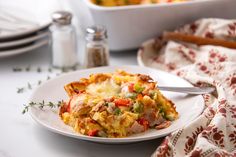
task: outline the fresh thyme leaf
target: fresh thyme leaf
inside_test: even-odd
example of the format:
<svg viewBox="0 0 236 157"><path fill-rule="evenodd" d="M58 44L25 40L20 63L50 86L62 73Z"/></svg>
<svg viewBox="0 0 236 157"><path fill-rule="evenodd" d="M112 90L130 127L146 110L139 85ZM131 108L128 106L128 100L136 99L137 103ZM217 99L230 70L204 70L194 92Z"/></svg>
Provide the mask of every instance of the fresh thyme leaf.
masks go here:
<svg viewBox="0 0 236 157"><path fill-rule="evenodd" d="M77 69L77 65L76 65L72 67L71 68L72 71L76 71Z"/></svg>
<svg viewBox="0 0 236 157"><path fill-rule="evenodd" d="M32 86L28 81L27 85L28 89L32 89Z"/></svg>
<svg viewBox="0 0 236 157"><path fill-rule="evenodd" d="M50 72L52 72L52 68L49 67L48 70L48 72L52 73Z"/></svg>
<svg viewBox="0 0 236 157"><path fill-rule="evenodd" d="M36 105L36 103L32 102L30 102L29 105L30 107Z"/></svg>
<svg viewBox="0 0 236 157"><path fill-rule="evenodd" d="M49 76L47 76L47 80L50 80L52 78Z"/></svg>
<svg viewBox="0 0 236 157"><path fill-rule="evenodd" d="M28 73L30 71L30 65L26 67L25 69Z"/></svg>
<svg viewBox="0 0 236 157"><path fill-rule="evenodd" d="M68 68L64 67L63 68L62 66L61 71L64 73L68 72Z"/></svg>
<svg viewBox="0 0 236 157"><path fill-rule="evenodd" d="M39 86L42 82L40 79L38 82L38 84Z"/></svg>
<svg viewBox="0 0 236 157"><path fill-rule="evenodd" d="M42 70L39 66L37 69L38 74L39 73L43 71Z"/></svg>
<svg viewBox="0 0 236 157"><path fill-rule="evenodd" d="M50 101L48 105L50 106L48 107L53 107L54 104L51 102Z"/></svg>
<svg viewBox="0 0 236 157"><path fill-rule="evenodd" d="M63 103L63 101L58 101L56 105L58 106L56 107L60 107Z"/></svg>
<svg viewBox="0 0 236 157"><path fill-rule="evenodd" d="M17 88L17 93L23 93L24 92L24 88Z"/></svg>
<svg viewBox="0 0 236 157"><path fill-rule="evenodd" d="M24 108L22 111L22 114L25 114L26 112Z"/></svg>
<svg viewBox="0 0 236 157"><path fill-rule="evenodd" d="M23 70L20 68L13 68L13 70L12 68L13 72L19 72Z"/></svg>
<svg viewBox="0 0 236 157"><path fill-rule="evenodd" d="M44 105L44 101L40 103L39 104L39 108L42 109L43 109Z"/></svg>
<svg viewBox="0 0 236 157"><path fill-rule="evenodd" d="M117 115L121 114L121 110L118 108L117 107L114 111L114 114Z"/></svg>
<svg viewBox="0 0 236 157"><path fill-rule="evenodd" d="M24 113L28 112L29 108L29 106L24 105L25 107L23 111L22 110L22 114L26 114Z"/></svg>
<svg viewBox="0 0 236 157"><path fill-rule="evenodd" d="M51 102L45 103L44 99L42 102L36 103L35 102L31 102L27 105L24 104L23 107L24 105L24 109L22 110L22 114L24 114L29 111L30 106L31 107L35 107L33 106L37 107L42 110L43 108L48 107L52 108L56 108L60 107L63 102L64 101L59 101L56 103Z"/></svg>

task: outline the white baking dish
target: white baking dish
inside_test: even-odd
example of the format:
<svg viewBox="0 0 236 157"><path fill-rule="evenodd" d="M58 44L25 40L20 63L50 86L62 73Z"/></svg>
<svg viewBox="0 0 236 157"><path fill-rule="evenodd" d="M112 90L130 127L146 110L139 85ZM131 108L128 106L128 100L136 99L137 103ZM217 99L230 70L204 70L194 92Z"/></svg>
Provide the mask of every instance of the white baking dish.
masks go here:
<svg viewBox="0 0 236 157"><path fill-rule="evenodd" d="M182 25L193 21L199 18L208 17L231 18L236 18L236 14L235 10L236 6L236 0L193 0L185 2L177 3L162 4L142 5L125 6L113 7L103 7L95 5L88 0L84 0L84 2L90 11L93 18L95 24L105 25L108 31L109 43L110 49L116 51L128 49L134 49L139 47L142 42L150 38L154 37L158 35L165 30L171 30Z"/></svg>

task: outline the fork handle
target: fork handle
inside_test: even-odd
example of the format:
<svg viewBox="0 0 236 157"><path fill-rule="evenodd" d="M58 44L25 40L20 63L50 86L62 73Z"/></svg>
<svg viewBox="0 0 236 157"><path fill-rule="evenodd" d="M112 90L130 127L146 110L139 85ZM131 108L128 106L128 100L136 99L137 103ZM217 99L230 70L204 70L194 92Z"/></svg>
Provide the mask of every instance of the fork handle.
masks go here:
<svg viewBox="0 0 236 157"><path fill-rule="evenodd" d="M182 93L193 94L207 94L211 93L215 91L215 88L213 87L170 87L158 86L159 89L163 91L169 91Z"/></svg>

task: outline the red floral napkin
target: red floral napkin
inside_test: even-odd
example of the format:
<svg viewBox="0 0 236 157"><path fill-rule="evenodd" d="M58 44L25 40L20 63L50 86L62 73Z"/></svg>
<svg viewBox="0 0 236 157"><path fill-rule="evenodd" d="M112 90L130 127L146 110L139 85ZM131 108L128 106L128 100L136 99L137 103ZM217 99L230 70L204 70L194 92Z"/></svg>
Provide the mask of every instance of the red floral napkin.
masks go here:
<svg viewBox="0 0 236 157"><path fill-rule="evenodd" d="M151 157L168 156L184 157L182 156L197 157L201 156L206 157L211 156L215 157L236 156L236 49L231 49L223 47L207 45L205 46L197 46L193 44L170 41L162 48L159 56L156 58L157 62L153 63L157 67L170 71L189 81L193 84L199 86L207 86L211 85L216 87L217 93L212 95L208 94L204 95L206 108L202 114L190 124L166 137L161 146L160 145ZM236 20L214 19L202 19L175 31L205 37L225 39L233 41L236 41ZM188 107L192 107L190 103Z"/></svg>

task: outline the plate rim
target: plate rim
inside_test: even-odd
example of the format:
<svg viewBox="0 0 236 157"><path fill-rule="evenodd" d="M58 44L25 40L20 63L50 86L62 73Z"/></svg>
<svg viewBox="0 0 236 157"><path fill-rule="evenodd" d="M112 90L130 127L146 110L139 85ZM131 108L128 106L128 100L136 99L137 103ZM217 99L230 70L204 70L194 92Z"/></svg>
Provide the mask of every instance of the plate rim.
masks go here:
<svg viewBox="0 0 236 157"><path fill-rule="evenodd" d="M18 46L32 42L48 37L49 37L50 34L49 31L41 31L43 32L39 32L35 35L34 35L27 37L14 40L4 42L0 42L0 48L10 48L14 46Z"/></svg>
<svg viewBox="0 0 236 157"><path fill-rule="evenodd" d="M144 54L144 50L143 50L146 45L153 44L154 44L156 39L154 38L150 38L152 39L149 39L145 41L141 44L141 48L138 49L137 54L137 61L138 65L145 67L154 68L152 67L146 66L146 65L143 61L143 59L142 55ZM155 68L157 70L161 70L156 68Z"/></svg>
<svg viewBox="0 0 236 157"><path fill-rule="evenodd" d="M34 43L23 47L9 50L1 51L0 52L0 59L3 58L10 57L16 55L22 54L33 50L48 44L49 43L49 39L42 39L38 41L34 41Z"/></svg>
<svg viewBox="0 0 236 157"><path fill-rule="evenodd" d="M37 107L33 107L29 109L29 113L32 118L41 126L42 126L48 130L68 137L76 138L76 139L88 141L100 143L110 143L114 144L129 143L139 142L151 140L160 138L172 133L173 132L185 126L182 126L178 127L168 132L161 135L152 136L148 137L135 137L115 138L110 138L96 137L92 137L84 135L77 133L75 134L68 132L63 131L48 125L42 122L37 116L33 114L32 109L36 108ZM72 75L79 72L93 71L95 69L101 69L106 68L110 69L110 68L114 70L119 68L132 67L130 68L140 67L140 66L129 65L126 65L122 66L109 66L99 67L88 69L83 69L63 74L45 82L38 86L31 95L28 102L31 102L34 98L34 94L37 90L38 89L43 88L44 84L49 84L55 80L55 79L59 79L66 76L67 75ZM203 111L205 106L204 104L204 100L202 95L198 95L200 96L201 112L192 117L187 121L185 125L188 124L199 116ZM160 70L148 67L141 67L141 68L152 70L165 73L169 75L172 75L181 79L185 81L191 86L193 86L188 81L173 74Z"/></svg>
<svg viewBox="0 0 236 157"><path fill-rule="evenodd" d="M51 22L47 22L49 23L40 26L36 28L21 32L16 33L11 35L2 35L0 36L0 40L10 39L8 40L14 40L14 38L16 38L20 37L25 38L23 37L32 33L36 33L44 29L45 29L50 26Z"/></svg>

